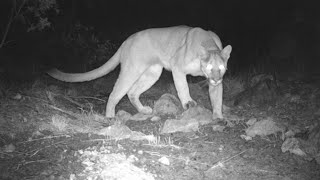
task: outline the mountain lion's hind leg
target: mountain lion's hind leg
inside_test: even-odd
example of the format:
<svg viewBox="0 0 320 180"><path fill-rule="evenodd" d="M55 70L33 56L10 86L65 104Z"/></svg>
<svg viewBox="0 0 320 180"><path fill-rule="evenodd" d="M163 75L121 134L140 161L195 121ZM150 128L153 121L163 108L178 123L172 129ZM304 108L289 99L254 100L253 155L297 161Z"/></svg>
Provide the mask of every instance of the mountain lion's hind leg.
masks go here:
<svg viewBox="0 0 320 180"><path fill-rule="evenodd" d="M116 106L123 97L125 95L126 95L129 90L132 86L139 78L144 71L144 67L136 68L128 68L124 65L123 65L118 78L110 95L108 99L107 105L106 108L106 117L109 118L114 118L115 116L115 108Z"/></svg>
<svg viewBox="0 0 320 180"><path fill-rule="evenodd" d="M143 106L139 99L140 95L151 87L159 78L162 72L163 67L160 65L156 65L158 64L154 65L153 65L146 70L142 75L134 84L131 88L128 93L128 96L130 101L136 108L140 113L147 114L151 114L152 112L152 108L148 106Z"/></svg>

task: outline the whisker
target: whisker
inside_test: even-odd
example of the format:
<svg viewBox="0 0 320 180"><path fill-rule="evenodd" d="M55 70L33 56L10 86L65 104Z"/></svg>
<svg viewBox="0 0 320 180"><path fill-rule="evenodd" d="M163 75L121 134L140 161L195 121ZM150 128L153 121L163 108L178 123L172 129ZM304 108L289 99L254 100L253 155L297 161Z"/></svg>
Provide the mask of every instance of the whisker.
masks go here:
<svg viewBox="0 0 320 180"><path fill-rule="evenodd" d="M202 88L208 85L208 81L206 78L205 80L199 81L197 84Z"/></svg>

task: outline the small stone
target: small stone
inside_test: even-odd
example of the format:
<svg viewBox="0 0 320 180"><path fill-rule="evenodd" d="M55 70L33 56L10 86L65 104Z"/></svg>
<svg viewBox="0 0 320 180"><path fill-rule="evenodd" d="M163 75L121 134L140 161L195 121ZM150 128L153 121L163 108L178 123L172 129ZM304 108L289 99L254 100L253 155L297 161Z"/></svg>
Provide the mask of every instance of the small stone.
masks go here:
<svg viewBox="0 0 320 180"><path fill-rule="evenodd" d="M144 151L140 150L139 149L138 154L142 155L144 153L142 152Z"/></svg>
<svg viewBox="0 0 320 180"><path fill-rule="evenodd" d="M15 100L20 100L22 97L22 95L18 93L13 97L11 97Z"/></svg>
<svg viewBox="0 0 320 180"><path fill-rule="evenodd" d="M15 151L15 146L12 144L8 144L10 145L6 145L5 144L4 149L3 151L7 153L10 153Z"/></svg>
<svg viewBox="0 0 320 180"><path fill-rule="evenodd" d="M225 126L217 125L213 125L212 127L213 131L222 132L223 132L223 131L225 128Z"/></svg>
<svg viewBox="0 0 320 180"><path fill-rule="evenodd" d="M163 164L166 165L170 166L168 165L170 165L170 161L167 157L163 157L158 160L158 161Z"/></svg>
<svg viewBox="0 0 320 180"><path fill-rule="evenodd" d="M158 116L154 116L150 119L152 122L156 122L161 120L162 119Z"/></svg>

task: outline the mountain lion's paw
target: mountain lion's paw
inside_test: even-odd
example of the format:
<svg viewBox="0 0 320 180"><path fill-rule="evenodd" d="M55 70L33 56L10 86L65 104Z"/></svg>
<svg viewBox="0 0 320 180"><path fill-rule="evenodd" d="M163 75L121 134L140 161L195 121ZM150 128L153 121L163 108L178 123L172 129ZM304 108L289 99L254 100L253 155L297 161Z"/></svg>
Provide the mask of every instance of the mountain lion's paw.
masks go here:
<svg viewBox="0 0 320 180"><path fill-rule="evenodd" d="M218 119L223 119L223 115L220 113L213 113L212 118L213 120Z"/></svg>
<svg viewBox="0 0 320 180"><path fill-rule="evenodd" d="M147 114L152 114L153 110L152 108L148 106L145 106L139 110L140 113Z"/></svg>
<svg viewBox="0 0 320 180"><path fill-rule="evenodd" d="M188 101L188 102L185 106L184 105L185 109L187 109L197 106L197 101L196 103L193 99L192 101Z"/></svg>

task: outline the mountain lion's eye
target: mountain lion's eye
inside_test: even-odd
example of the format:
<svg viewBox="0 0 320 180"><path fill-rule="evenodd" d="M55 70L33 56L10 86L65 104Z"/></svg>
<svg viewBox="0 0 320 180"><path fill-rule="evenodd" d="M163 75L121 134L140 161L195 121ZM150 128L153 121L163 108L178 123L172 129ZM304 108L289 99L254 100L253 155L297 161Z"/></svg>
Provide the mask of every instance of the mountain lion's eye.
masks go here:
<svg viewBox="0 0 320 180"><path fill-rule="evenodd" d="M208 71L211 71L213 67L211 64L208 64L206 68Z"/></svg>
<svg viewBox="0 0 320 180"><path fill-rule="evenodd" d="M225 71L225 67L223 65L219 65L219 69L222 71Z"/></svg>

